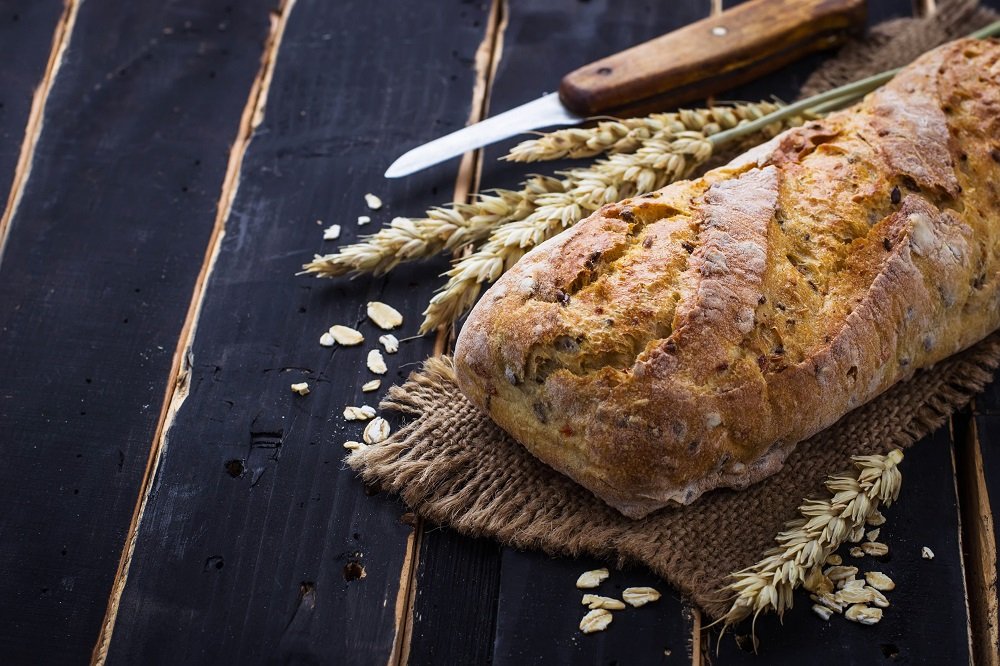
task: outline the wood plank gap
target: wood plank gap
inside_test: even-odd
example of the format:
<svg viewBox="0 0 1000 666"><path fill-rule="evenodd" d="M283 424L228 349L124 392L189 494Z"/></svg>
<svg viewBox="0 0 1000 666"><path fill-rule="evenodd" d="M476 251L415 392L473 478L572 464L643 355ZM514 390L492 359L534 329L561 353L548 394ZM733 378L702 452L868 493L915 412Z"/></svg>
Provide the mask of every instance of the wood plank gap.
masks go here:
<svg viewBox="0 0 1000 666"><path fill-rule="evenodd" d="M918 17L923 17L930 16L936 13L937 9L937 4L936 0L914 0L914 14Z"/></svg>
<svg viewBox="0 0 1000 666"><path fill-rule="evenodd" d="M466 125L478 122L488 116L491 87L503 52L503 38L508 22L508 0L492 0L491 7L484 38L477 50L474 60L476 76L473 89L469 118ZM454 203L469 202L478 190L481 175L483 158L483 148L464 153L456 178L453 199ZM454 326L440 328L437 332L433 352L434 357L445 353L454 337ZM461 256L468 253L469 249L465 248L456 255Z"/></svg>
<svg viewBox="0 0 1000 666"><path fill-rule="evenodd" d="M248 97L230 153L217 207L216 216L201 268L194 286L190 303L174 354L158 421L132 518L126 537L104 619L91 658L92 666L102 666L106 661L121 598L125 588L138 531L161 457L166 447L166 434L188 394L191 363L191 347L196 331L206 286L219 253L226 225L239 184L243 160L255 130L263 120L268 92L283 35L296 0L282 0L278 7L270 13L270 30L262 51L260 67L251 85Z"/></svg>
<svg viewBox="0 0 1000 666"><path fill-rule="evenodd" d="M507 0L492 0L491 6L484 37L477 50L474 59L475 76L467 125L478 122L487 116L491 88L502 53L504 32L506 28L508 12ZM425 522L418 518L413 533L407 542L407 551L404 558L396 607L396 635L390 655L389 666L402 665L408 663L412 632L420 549ZM464 154L456 176L452 200L456 203L469 201L478 189L482 168L482 148ZM448 327L437 330L433 352L435 356L442 355L449 345L455 327Z"/></svg>
<svg viewBox="0 0 1000 666"><path fill-rule="evenodd" d="M1 263L9 234L11 222L23 195L30 174L36 148L43 128L46 105L63 60L65 52L70 42L73 30L82 0L65 0L64 9L53 35L51 52L43 76L33 96L22 143L6 205L0 220L0 261Z"/></svg>
<svg viewBox="0 0 1000 666"><path fill-rule="evenodd" d="M958 416L968 421L958 421L956 442L959 447L956 470L963 536L969 556L964 568L971 623L971 648L976 664L980 666L997 666L1000 662L1000 641L997 587L997 556L993 520L976 422L971 413Z"/></svg>
<svg viewBox="0 0 1000 666"><path fill-rule="evenodd" d="M956 455L956 449L959 444L956 429L956 419L952 418L947 422L952 445L949 450L952 466L952 480L956 502L956 517L958 524L958 547L959 563L962 574L963 597L965 605L966 627L969 655L974 654L972 619L970 612L970 604L968 578L968 572L966 564L964 540L965 522L963 518L962 502L958 480L958 463Z"/></svg>

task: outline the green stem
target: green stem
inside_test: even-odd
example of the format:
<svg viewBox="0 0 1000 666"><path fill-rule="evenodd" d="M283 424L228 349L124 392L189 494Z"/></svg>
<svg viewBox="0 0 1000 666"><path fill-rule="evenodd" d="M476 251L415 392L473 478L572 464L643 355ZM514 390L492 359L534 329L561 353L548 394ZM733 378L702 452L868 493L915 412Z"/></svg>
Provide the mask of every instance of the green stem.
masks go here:
<svg viewBox="0 0 1000 666"><path fill-rule="evenodd" d="M808 112L819 114L841 106L863 96L892 79L902 68L896 68L819 94L781 108L754 121L708 136L715 150L747 135L761 131L769 125ZM1000 20L969 35L969 38L980 39L1000 34Z"/></svg>

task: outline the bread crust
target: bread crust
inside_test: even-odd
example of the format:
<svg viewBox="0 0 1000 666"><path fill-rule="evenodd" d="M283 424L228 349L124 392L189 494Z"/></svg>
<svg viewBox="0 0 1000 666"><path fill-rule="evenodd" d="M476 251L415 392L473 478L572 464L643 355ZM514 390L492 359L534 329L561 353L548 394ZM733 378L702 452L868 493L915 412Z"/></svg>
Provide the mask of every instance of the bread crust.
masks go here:
<svg viewBox="0 0 1000 666"><path fill-rule="evenodd" d="M532 250L485 294L462 328L455 351L456 374L463 393L538 458L567 475L629 517L640 517L671 502L688 503L715 487L743 488L779 470L792 447L913 373L977 342L1000 325L1000 41L961 40L929 52L855 107L786 132L703 177L605 207L576 226Z"/></svg>

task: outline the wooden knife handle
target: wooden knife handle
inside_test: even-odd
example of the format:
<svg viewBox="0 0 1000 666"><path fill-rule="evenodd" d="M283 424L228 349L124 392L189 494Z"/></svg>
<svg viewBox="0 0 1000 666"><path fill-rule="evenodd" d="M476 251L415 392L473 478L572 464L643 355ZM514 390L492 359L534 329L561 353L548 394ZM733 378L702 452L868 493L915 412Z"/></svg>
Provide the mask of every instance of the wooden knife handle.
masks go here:
<svg viewBox="0 0 1000 666"><path fill-rule="evenodd" d="M839 45L850 32L862 30L866 19L865 0L750 0L717 16L705 19L575 70L562 79L559 91L562 102L573 112L587 116L662 98L663 106L672 106L702 98L759 77L809 53Z"/></svg>

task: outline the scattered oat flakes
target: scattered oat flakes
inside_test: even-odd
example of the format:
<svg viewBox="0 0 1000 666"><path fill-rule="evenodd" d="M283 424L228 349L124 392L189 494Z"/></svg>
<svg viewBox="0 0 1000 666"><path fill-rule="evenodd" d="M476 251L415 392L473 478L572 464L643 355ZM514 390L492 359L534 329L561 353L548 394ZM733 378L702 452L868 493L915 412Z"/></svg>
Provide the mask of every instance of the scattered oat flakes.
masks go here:
<svg viewBox="0 0 1000 666"><path fill-rule="evenodd" d="M598 585L609 577L609 571L605 568L595 570L587 571L580 575L576 582L577 589L592 589L598 587Z"/></svg>
<svg viewBox="0 0 1000 666"><path fill-rule="evenodd" d="M601 608L609 610L620 610L626 607L622 601L613 598L591 594L584 594L581 603L592 610Z"/></svg>
<svg viewBox="0 0 1000 666"><path fill-rule="evenodd" d="M824 574L833 582L852 579L858 573L859 569L853 566L831 566L824 570Z"/></svg>
<svg viewBox="0 0 1000 666"><path fill-rule="evenodd" d="M341 325L334 325L329 328L328 333L339 344L345 346L354 346L360 344L364 341L363 335L358 331L349 327Z"/></svg>
<svg viewBox="0 0 1000 666"><path fill-rule="evenodd" d="M294 383L290 385L291 391L303 396L308 394L311 391L307 382L301 382L299 383Z"/></svg>
<svg viewBox="0 0 1000 666"><path fill-rule="evenodd" d="M865 579L868 584L875 589L881 591L890 591L894 589L895 585L893 580L882 572L876 571L865 572Z"/></svg>
<svg viewBox="0 0 1000 666"><path fill-rule="evenodd" d="M881 591L869 586L866 586L865 590L869 590L873 598L870 603L881 608L886 608L890 605L888 600Z"/></svg>
<svg viewBox="0 0 1000 666"><path fill-rule="evenodd" d="M323 230L323 240L336 240L340 237L341 231L341 226L337 224L334 224L327 228Z"/></svg>
<svg viewBox="0 0 1000 666"><path fill-rule="evenodd" d="M385 349L386 353L393 354L397 352L399 347L399 341L393 334L386 334L379 337L378 341Z"/></svg>
<svg viewBox="0 0 1000 666"><path fill-rule="evenodd" d="M370 406L366 405L362 405L361 407L351 406L344 407L343 415L346 420L368 420L376 416L376 410Z"/></svg>
<svg viewBox="0 0 1000 666"><path fill-rule="evenodd" d="M811 600L835 612L839 613L843 613L843 604L838 601L832 593L825 592L818 595L810 595Z"/></svg>
<svg viewBox="0 0 1000 666"><path fill-rule="evenodd" d="M921 550L921 554L922 558L930 560L935 558L933 551L929 547L923 546Z"/></svg>
<svg viewBox="0 0 1000 666"><path fill-rule="evenodd" d="M604 630L609 626L612 621L612 615L608 610L601 608L589 611L581 620L579 626L580 630L585 634L589 634L595 632Z"/></svg>
<svg viewBox="0 0 1000 666"><path fill-rule="evenodd" d="M835 598L840 602L844 604L866 604L870 602L875 598L873 594L866 590L863 586L840 590L835 594Z"/></svg>
<svg viewBox="0 0 1000 666"><path fill-rule="evenodd" d="M863 550L859 547L852 547L849 551L849 556L856 558L862 558L865 554Z"/></svg>
<svg viewBox="0 0 1000 666"><path fill-rule="evenodd" d="M871 608L862 604L856 604L849 607L845 613L845 617L849 620L867 625L873 625L879 622L882 618L882 610L878 608Z"/></svg>
<svg viewBox="0 0 1000 666"><path fill-rule="evenodd" d="M319 342L321 346L328 347L332 347L336 342L332 335L328 332L324 332L321 336Z"/></svg>
<svg viewBox="0 0 1000 666"><path fill-rule="evenodd" d="M876 542L880 533L880 529L878 528L866 532L866 539L870 542Z"/></svg>
<svg viewBox="0 0 1000 666"><path fill-rule="evenodd" d="M377 444L382 442L387 439L390 433L390 427L387 421L381 417L375 417L365 428L363 434L364 441L368 444Z"/></svg>
<svg viewBox="0 0 1000 666"><path fill-rule="evenodd" d="M807 590L816 594L821 594L825 592L829 592L833 590L833 584L822 572L817 566L810 569L803 581L803 587Z"/></svg>
<svg viewBox="0 0 1000 666"><path fill-rule="evenodd" d="M362 392L368 392L375 391L379 389L381 384L381 379L374 379L363 384L361 388Z"/></svg>
<svg viewBox="0 0 1000 666"><path fill-rule="evenodd" d="M888 554L889 550L886 544L878 542L866 542L861 545L861 549L867 554L875 557L879 557Z"/></svg>
<svg viewBox="0 0 1000 666"><path fill-rule="evenodd" d="M373 210L377 210L381 208L383 204L382 200L377 196L371 193L366 193L364 196L366 203L369 208Z"/></svg>
<svg viewBox="0 0 1000 666"><path fill-rule="evenodd" d="M813 612L819 616L822 620L828 621L832 615L832 610L824 606L815 603L812 607Z"/></svg>
<svg viewBox="0 0 1000 666"><path fill-rule="evenodd" d="M403 322L403 316L398 310L382 302L375 301L367 303L367 315L376 325L384 330L389 330L400 326Z"/></svg>
<svg viewBox="0 0 1000 666"><path fill-rule="evenodd" d="M369 351L367 358L367 366L370 371L377 374L385 374L388 370L381 352L377 349L373 349Z"/></svg>
<svg viewBox="0 0 1000 666"><path fill-rule="evenodd" d="M837 554L831 554L826 558L825 563L829 565L843 565L843 560L841 556Z"/></svg>
<svg viewBox="0 0 1000 666"><path fill-rule="evenodd" d="M368 447L367 445L361 442L351 440L344 442L343 447L349 450L362 450Z"/></svg>
<svg viewBox="0 0 1000 666"><path fill-rule="evenodd" d="M362 226L371 223L371 218L366 215L362 215L357 218L357 225Z"/></svg>
<svg viewBox="0 0 1000 666"><path fill-rule="evenodd" d="M624 589L621 596L628 604L634 607L640 607L650 602L660 599L661 595L656 589L649 587L633 587Z"/></svg>
<svg viewBox="0 0 1000 666"><path fill-rule="evenodd" d="M867 517L866 521L868 525L875 527L879 527L884 524L886 520L883 514L882 515L880 511L876 510Z"/></svg>

